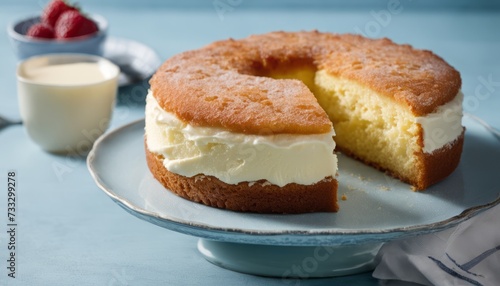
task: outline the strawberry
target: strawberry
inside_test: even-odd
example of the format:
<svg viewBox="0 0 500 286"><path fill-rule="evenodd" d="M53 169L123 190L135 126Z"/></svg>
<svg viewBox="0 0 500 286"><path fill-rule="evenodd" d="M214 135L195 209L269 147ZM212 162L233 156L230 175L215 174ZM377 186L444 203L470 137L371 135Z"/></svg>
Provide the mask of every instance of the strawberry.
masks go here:
<svg viewBox="0 0 500 286"><path fill-rule="evenodd" d="M57 21L55 27L55 35L57 39L63 39L77 37L86 35L94 33L98 31L98 28L95 22L90 19L85 17L79 11L73 10L63 12Z"/></svg>
<svg viewBox="0 0 500 286"><path fill-rule="evenodd" d="M28 36L38 38L45 38L50 39L55 37L53 28L50 26L44 23L39 23L32 25L28 30L26 34Z"/></svg>
<svg viewBox="0 0 500 286"><path fill-rule="evenodd" d="M77 10L76 8L70 5L68 5L65 1L61 0L51 0L53 1L49 2L42 12L41 21L51 26L51 27L55 27L57 20L60 16L63 13L70 10Z"/></svg>

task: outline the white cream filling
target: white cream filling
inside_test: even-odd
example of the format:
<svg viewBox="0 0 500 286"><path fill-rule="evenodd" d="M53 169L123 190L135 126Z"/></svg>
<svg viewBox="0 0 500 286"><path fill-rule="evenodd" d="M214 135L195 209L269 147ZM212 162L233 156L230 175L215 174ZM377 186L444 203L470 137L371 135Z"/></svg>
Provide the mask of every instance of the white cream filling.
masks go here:
<svg viewBox="0 0 500 286"><path fill-rule="evenodd" d="M331 136L335 135L332 127L330 133L307 135L287 134L265 135L252 135L230 132L220 128L200 127L195 127L181 121L174 115L163 110L149 91L146 101L146 132L148 149L154 153L161 154L165 158L163 163L168 171L188 177L192 177L200 174L213 176L228 184L236 184L242 182L254 182L260 180L266 180L270 183L282 187L290 183L306 185L317 183L327 177L337 175L337 157L334 153L335 143Z"/></svg>
<svg viewBox="0 0 500 286"><path fill-rule="evenodd" d="M443 147L450 143L454 142L461 134L463 130L462 122L463 110L462 106L463 96L462 92L459 92L453 100L440 107L434 112L423 117L416 117L416 122L420 124L423 130L424 147L423 150L424 153L430 153Z"/></svg>

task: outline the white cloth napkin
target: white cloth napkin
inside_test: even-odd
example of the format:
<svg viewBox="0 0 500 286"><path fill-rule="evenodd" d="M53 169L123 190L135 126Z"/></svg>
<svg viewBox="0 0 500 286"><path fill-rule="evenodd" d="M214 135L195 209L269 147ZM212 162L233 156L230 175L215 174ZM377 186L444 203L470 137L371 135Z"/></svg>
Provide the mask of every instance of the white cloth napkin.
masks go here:
<svg viewBox="0 0 500 286"><path fill-rule="evenodd" d="M495 286L500 285L500 204L450 229L435 233L387 243L382 247L377 256L378 264L372 275L378 279L403 281L428 285L474 285Z"/></svg>

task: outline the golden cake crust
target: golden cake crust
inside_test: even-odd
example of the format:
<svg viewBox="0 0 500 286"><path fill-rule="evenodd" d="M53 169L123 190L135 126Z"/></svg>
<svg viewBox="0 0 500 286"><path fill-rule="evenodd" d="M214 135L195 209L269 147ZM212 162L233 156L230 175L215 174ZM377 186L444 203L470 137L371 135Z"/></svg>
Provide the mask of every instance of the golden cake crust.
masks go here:
<svg viewBox="0 0 500 286"><path fill-rule="evenodd" d="M252 36L245 39L219 41L198 50L185 52L168 59L158 70L150 81L153 94L163 109L174 114L183 121L194 126L219 127L235 132L249 134L310 134L327 133L332 125L312 93L301 81L288 79L274 79L260 76L268 70L284 65L307 65L319 70L326 70L329 74L355 81L406 106L416 116L423 116L434 111L438 107L450 101L458 94L461 84L460 74L442 59L429 51L415 49L408 45L398 45L387 39L372 40L360 36L347 34L341 35L313 31L309 32L278 32Z"/></svg>
<svg viewBox="0 0 500 286"><path fill-rule="evenodd" d="M420 177L414 182L410 182L416 190L424 190L428 187L442 180L452 173L456 169L459 164L463 147L465 135L465 128L459 137L454 141L436 150L429 154L427 153L421 153L417 155L419 158L421 163L421 167Z"/></svg>
<svg viewBox="0 0 500 286"><path fill-rule="evenodd" d="M338 211L337 198L337 182L334 178L330 177L312 185L301 185L293 183L281 187L260 181L254 183L244 182L234 185L224 183L215 177L202 175L191 177L187 177L170 172L164 167L162 156L149 151L146 143L145 148L147 164L154 177L165 187L177 195L186 199L214 207L237 211L263 213L285 213L334 212Z"/></svg>

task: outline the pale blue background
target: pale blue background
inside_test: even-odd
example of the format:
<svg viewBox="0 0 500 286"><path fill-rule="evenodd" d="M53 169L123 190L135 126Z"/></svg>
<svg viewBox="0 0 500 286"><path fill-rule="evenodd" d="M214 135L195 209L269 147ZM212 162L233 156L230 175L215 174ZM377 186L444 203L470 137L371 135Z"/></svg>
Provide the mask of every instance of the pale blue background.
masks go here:
<svg viewBox="0 0 500 286"><path fill-rule="evenodd" d="M250 276L221 269L203 260L196 249L196 238L172 232L136 219L119 208L96 187L88 172L83 158L71 158L45 153L32 143L20 125L0 131L0 181L5 183L7 170L15 170L18 174L18 271L16 279L7 279L5 256L6 252L6 185L0 183L0 285L288 285L298 282ZM431 50L441 56L462 73L465 110L482 118L495 127L500 129L500 1L400 1L403 10L398 14L392 14L388 23L376 24L377 12L386 8L388 1L358 1L346 6L340 1L327 2L321 1L233 1L241 3L220 17L212 5L213 1L117 1L80 0L80 4L87 12L103 14L110 22L110 36L131 38L149 45L164 59L178 52L199 47L219 39L244 37L251 34L279 30L308 30L315 29L340 33L361 31L373 37L389 37L399 43L409 43L416 47ZM41 0L3 0L0 5L0 51L2 62L0 66L0 114L14 119L19 118L15 76L16 60L7 39L5 28L10 21L36 13L46 2ZM147 86L141 86L121 92L111 129L144 116L141 98ZM300 281L300 285L378 285L369 273L358 276ZM53 168L59 165L67 166L66 173L58 177ZM481 81L489 78L498 84L485 89ZM380 30L365 30L371 25L379 26ZM482 97L476 91L489 91L489 95Z"/></svg>

